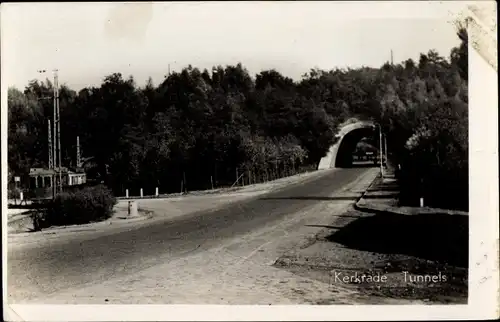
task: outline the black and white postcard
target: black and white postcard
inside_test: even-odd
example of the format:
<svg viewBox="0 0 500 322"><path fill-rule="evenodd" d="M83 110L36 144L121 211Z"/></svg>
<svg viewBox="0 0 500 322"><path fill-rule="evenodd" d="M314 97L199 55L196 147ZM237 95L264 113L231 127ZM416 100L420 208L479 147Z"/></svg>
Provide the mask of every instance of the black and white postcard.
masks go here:
<svg viewBox="0 0 500 322"><path fill-rule="evenodd" d="M127 2L1 3L3 292L4 318L9 321L292 320L482 319L498 317L498 123L496 2L352 1L298 1L208 2Z"/></svg>

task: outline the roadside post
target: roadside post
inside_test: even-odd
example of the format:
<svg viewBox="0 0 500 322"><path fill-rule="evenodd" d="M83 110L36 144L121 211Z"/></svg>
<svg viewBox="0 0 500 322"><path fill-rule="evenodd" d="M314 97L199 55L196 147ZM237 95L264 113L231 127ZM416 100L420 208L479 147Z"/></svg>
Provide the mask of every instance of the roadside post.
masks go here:
<svg viewBox="0 0 500 322"><path fill-rule="evenodd" d="M128 216L136 216L138 211L137 210L137 201L128 201Z"/></svg>
<svg viewBox="0 0 500 322"><path fill-rule="evenodd" d="M380 170L382 179L384 178L383 161L383 154L382 137L382 129L380 124L378 124L379 129L379 133L380 149L379 156L380 154Z"/></svg>
<svg viewBox="0 0 500 322"><path fill-rule="evenodd" d="M126 189L126 198L129 198L129 191L130 190Z"/></svg>
<svg viewBox="0 0 500 322"><path fill-rule="evenodd" d="M140 188L140 197L143 198L143 188Z"/></svg>
<svg viewBox="0 0 500 322"><path fill-rule="evenodd" d="M420 193L420 206L421 208L424 207L424 180L422 177L421 182L420 188L421 186Z"/></svg>
<svg viewBox="0 0 500 322"><path fill-rule="evenodd" d="M159 189L160 188L156 187L155 194L156 197L160 196L159 195Z"/></svg>

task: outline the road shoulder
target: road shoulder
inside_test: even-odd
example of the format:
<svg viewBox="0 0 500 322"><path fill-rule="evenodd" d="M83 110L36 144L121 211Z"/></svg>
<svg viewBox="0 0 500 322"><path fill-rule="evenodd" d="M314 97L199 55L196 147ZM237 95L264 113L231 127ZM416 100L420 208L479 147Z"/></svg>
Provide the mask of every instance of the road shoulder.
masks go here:
<svg viewBox="0 0 500 322"><path fill-rule="evenodd" d="M310 245L281 256L274 265L298 275L305 276L320 281L342 285L356 291L356 298L366 304L392 303L400 300L428 304L466 304L468 293L467 279L468 273L468 217L465 213L428 208L397 207L398 185L392 178L381 179L379 175L356 203L353 208L336 217L318 234ZM335 298L321 302L323 304L335 304Z"/></svg>

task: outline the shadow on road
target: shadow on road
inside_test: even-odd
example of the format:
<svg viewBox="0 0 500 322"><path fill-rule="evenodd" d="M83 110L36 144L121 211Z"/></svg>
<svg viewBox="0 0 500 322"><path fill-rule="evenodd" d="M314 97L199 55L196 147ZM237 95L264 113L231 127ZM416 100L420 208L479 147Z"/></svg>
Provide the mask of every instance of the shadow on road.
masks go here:
<svg viewBox="0 0 500 322"><path fill-rule="evenodd" d="M375 168L379 167L379 165L375 165L372 163L368 163L366 164L359 164L343 165L342 168Z"/></svg>
<svg viewBox="0 0 500 322"><path fill-rule="evenodd" d="M393 199L398 197L400 195L397 193L388 193L390 194L376 195L365 195L364 194L363 199Z"/></svg>
<svg viewBox="0 0 500 322"><path fill-rule="evenodd" d="M306 225L304 226L311 227L325 228L332 229L339 229L340 227L333 226L327 225L317 225L311 224L313 225Z"/></svg>
<svg viewBox="0 0 500 322"><path fill-rule="evenodd" d="M260 200L306 200L327 201L343 200L352 201L357 200L361 197L359 196L335 197L327 197L313 196L309 197L303 196L299 196L295 197L292 196L288 197L268 197L260 198Z"/></svg>
<svg viewBox="0 0 500 322"><path fill-rule="evenodd" d="M391 186L378 186L371 188L371 187L367 189L367 191L372 192L372 191L383 192L395 192L399 193L400 189L399 190L399 186L395 185Z"/></svg>
<svg viewBox="0 0 500 322"><path fill-rule="evenodd" d="M360 218L348 224L326 238L329 242L335 242L353 249L388 254L400 254L418 257L423 259L435 261L459 267L468 268L468 216L440 214L441 213L414 215L410 216L387 213L381 213L370 217Z"/></svg>

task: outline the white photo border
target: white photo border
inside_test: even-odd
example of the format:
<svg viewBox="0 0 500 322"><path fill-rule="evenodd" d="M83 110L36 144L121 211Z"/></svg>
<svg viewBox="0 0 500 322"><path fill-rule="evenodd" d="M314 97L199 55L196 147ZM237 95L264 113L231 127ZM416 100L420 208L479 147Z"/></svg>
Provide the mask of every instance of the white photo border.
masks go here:
<svg viewBox="0 0 500 322"><path fill-rule="evenodd" d="M496 66L492 67L474 47L469 45L469 196L470 201L469 258L469 300L467 305L398 306L386 305L363 305L361 310L358 306L310 306L292 305L288 306L188 305L9 305L6 287L7 231L7 92L9 77L2 72L1 121L2 207L3 283L4 319L10 321L93 321L200 320L210 321L219 320L251 321L256 320L392 320L469 319L497 318L499 314L498 225L498 84ZM353 19L374 18L390 18L413 19L447 17L451 24L456 20L479 19L468 10L468 6L486 2L466 2L458 1L434 2L418 1L396 2L389 1L381 3L375 2L338 3L338 5L353 5ZM15 35L15 28L1 24L1 44L2 52ZM483 35L469 31L469 44ZM6 13L5 8L11 5L3 3L1 9L2 19ZM2 56L1 67L9 63ZM274 5L288 5L277 1ZM495 63L497 58L496 50L494 56ZM226 5L236 5L229 1ZM261 5L257 1L252 5ZM30 3L34 6L43 4Z"/></svg>

